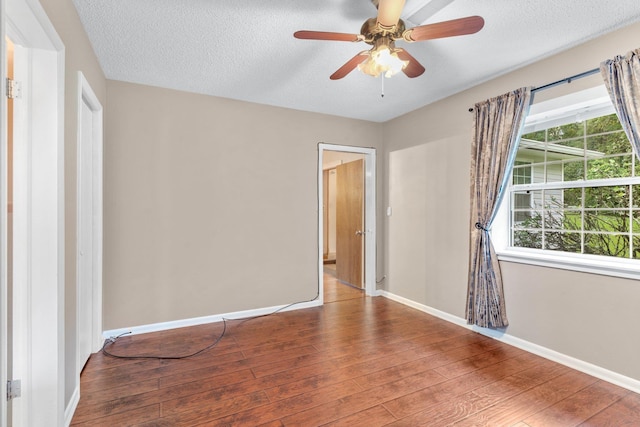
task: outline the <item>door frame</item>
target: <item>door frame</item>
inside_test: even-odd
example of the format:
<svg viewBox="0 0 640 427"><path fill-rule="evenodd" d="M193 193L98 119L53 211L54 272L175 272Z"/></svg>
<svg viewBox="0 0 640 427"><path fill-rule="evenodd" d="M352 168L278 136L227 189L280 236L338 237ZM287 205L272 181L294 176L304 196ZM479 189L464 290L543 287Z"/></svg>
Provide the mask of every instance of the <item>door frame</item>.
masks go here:
<svg viewBox="0 0 640 427"><path fill-rule="evenodd" d="M318 148L318 262L319 297L320 303L324 302L323 294L324 288L323 272L324 232L324 224L323 211L324 199L323 160L325 151L332 151L363 154L365 167L364 198L364 208L365 214L364 225L365 233L364 256L364 284L365 296L377 296L376 281L376 241L377 237L376 214L376 149L372 148L319 143Z"/></svg>
<svg viewBox="0 0 640 427"><path fill-rule="evenodd" d="M22 86L23 133L13 139L23 141L24 156L21 161L25 169L21 171L27 182L14 182L14 189L23 195L23 207L14 206L14 218L24 222L21 239L21 261L15 264L25 281L19 284L14 283L14 334L21 337L12 356L14 362L21 361L18 377L22 382L22 396L13 401L13 420L20 425L63 425L65 384L64 379L64 286L65 282L64 225L64 45L38 0L7 0L1 16L3 44L5 35L24 48L27 68ZM1 295L7 296L6 260L7 158L6 122L2 129L0 206L2 242L2 264ZM3 329L2 353L6 356L7 344L4 338L6 331L7 301L3 297L2 309ZM5 426L7 421L6 391L3 383L1 426ZM2 363L2 381L8 378L5 358ZM0 71L0 78L4 85L6 70L4 65ZM6 53L3 46L3 62Z"/></svg>
<svg viewBox="0 0 640 427"><path fill-rule="evenodd" d="M8 204L6 189L8 184L7 175L8 164L7 159L8 152L7 133L7 115L3 113L0 117L0 385L6 384L8 377L8 367L7 363L8 357L8 305L7 301L8 295L7 272L8 263L7 258ZM0 5L0 48L0 82L6 81L7 49L5 38L6 32L6 21L5 2L1 0ZM8 415L7 410L7 389L2 385L0 393L0 427L6 427ZM6 97L6 84L0 84L0 102L5 103Z"/></svg>

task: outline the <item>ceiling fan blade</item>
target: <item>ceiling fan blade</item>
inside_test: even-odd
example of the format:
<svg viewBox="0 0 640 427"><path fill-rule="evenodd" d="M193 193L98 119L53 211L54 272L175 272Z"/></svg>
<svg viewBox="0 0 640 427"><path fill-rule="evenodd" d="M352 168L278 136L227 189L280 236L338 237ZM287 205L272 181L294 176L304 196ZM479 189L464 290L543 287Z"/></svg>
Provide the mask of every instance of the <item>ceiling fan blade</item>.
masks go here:
<svg viewBox="0 0 640 427"><path fill-rule="evenodd" d="M418 77L424 73L425 69L417 60L404 49L397 49L396 52L399 58L404 61L410 61L407 65L403 70L403 71L407 77L412 78Z"/></svg>
<svg viewBox="0 0 640 427"><path fill-rule="evenodd" d="M484 19L479 16L471 16L469 17L461 18L432 24L428 24L412 28L404 32L403 37L406 41L421 41L440 38L471 34L478 32L484 27Z"/></svg>
<svg viewBox="0 0 640 427"><path fill-rule="evenodd" d="M378 11L377 22L386 27L390 27L395 26L398 22L400 18L403 8L405 4L405 0L379 0L378 7Z"/></svg>
<svg viewBox="0 0 640 427"><path fill-rule="evenodd" d="M352 34L332 32L310 31L306 30L302 30L294 33L294 37L300 39L322 40L339 41L348 41L355 42L363 40L365 38L359 34Z"/></svg>
<svg viewBox="0 0 640 427"><path fill-rule="evenodd" d="M352 71L361 63L365 61L368 57L368 51L364 51L359 53L352 58L330 76L330 80L336 80L340 79L344 77Z"/></svg>

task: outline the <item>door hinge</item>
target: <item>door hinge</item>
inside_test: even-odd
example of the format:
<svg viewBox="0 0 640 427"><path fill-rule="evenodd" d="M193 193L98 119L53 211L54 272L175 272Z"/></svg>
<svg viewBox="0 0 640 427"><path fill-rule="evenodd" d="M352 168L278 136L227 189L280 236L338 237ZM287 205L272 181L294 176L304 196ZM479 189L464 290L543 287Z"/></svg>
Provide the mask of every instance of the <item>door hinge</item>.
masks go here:
<svg viewBox="0 0 640 427"><path fill-rule="evenodd" d="M8 380L7 383L7 400L9 400L20 397L21 395L21 381L19 380Z"/></svg>
<svg viewBox="0 0 640 427"><path fill-rule="evenodd" d="M6 81L6 90L7 98L12 99L21 98L21 82L17 81L7 78Z"/></svg>

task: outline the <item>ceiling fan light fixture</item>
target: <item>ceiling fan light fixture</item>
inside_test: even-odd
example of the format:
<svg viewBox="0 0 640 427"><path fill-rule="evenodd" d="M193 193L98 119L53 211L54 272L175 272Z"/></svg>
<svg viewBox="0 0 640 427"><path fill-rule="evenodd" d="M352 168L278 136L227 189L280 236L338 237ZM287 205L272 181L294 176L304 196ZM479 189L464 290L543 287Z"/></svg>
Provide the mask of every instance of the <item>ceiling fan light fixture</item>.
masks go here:
<svg viewBox="0 0 640 427"><path fill-rule="evenodd" d="M397 53L384 44L369 51L369 56L365 61L358 65L358 69L362 72L371 76L378 77L381 73L388 78L400 72L408 65L409 61L404 61L399 58Z"/></svg>

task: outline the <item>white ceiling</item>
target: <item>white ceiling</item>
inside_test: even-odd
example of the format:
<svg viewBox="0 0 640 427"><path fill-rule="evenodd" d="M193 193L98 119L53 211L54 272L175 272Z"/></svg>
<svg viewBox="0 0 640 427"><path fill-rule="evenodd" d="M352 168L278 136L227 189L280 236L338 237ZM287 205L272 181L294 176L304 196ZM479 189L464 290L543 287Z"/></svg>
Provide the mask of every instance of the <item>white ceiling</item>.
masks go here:
<svg viewBox="0 0 640 427"><path fill-rule="evenodd" d="M385 97L381 97L381 78L374 78L355 70L342 80L330 81L329 76L358 52L371 47L363 43L305 40L294 39L293 34L297 29L358 33L363 22L378 13L369 0L73 0L107 78L271 105L380 122L388 120L631 23L640 21L640 2L635 0L407 0L402 16L408 27L479 14L485 19L485 27L478 34L413 43L397 42L397 47L405 47L427 70L422 76L412 79L400 74L384 81Z"/></svg>

